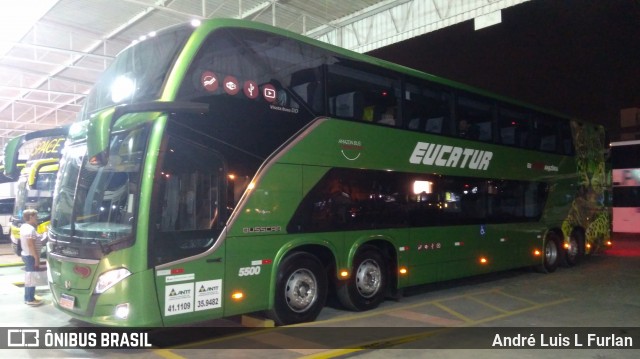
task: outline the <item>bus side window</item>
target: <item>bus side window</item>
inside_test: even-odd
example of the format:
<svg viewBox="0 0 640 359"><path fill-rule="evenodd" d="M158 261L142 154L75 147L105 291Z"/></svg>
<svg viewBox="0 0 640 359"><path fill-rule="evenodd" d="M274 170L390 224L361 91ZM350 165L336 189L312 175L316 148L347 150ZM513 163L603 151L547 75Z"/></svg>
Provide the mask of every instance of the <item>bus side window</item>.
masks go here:
<svg viewBox="0 0 640 359"><path fill-rule="evenodd" d="M488 142L493 140L493 103L471 96L463 94L457 97L456 106L456 117L458 121L458 136L469 139Z"/></svg>
<svg viewBox="0 0 640 359"><path fill-rule="evenodd" d="M426 82L420 85L415 79L416 83L411 82L407 83L404 98L406 107L407 129L423 132L439 134L450 134L449 130L451 114L450 96L448 92L437 87L437 85Z"/></svg>
<svg viewBox="0 0 640 359"><path fill-rule="evenodd" d="M530 133L531 111L519 107L503 104L499 104L498 113L498 143L508 145L524 148L529 148Z"/></svg>
<svg viewBox="0 0 640 359"><path fill-rule="evenodd" d="M556 120L552 120L545 115L538 114L534 120L533 125L532 148L538 150L546 152L551 152L553 153L558 152L558 144L559 126Z"/></svg>
<svg viewBox="0 0 640 359"><path fill-rule="evenodd" d="M390 113L399 105L400 89L400 83L396 73L388 72L381 72L373 71L364 64L344 62L332 64L328 66L327 88L329 108L329 114L337 117L361 121L396 126L398 121L397 114Z"/></svg>
<svg viewBox="0 0 640 359"><path fill-rule="evenodd" d="M205 251L213 245L221 226L219 218L220 187L223 182L222 162L215 153L205 148L175 137L171 136L162 152L162 165L157 179L159 191L158 192L156 210L152 212L155 219L149 222L155 224L156 228L153 248L156 264L164 263L194 255Z"/></svg>

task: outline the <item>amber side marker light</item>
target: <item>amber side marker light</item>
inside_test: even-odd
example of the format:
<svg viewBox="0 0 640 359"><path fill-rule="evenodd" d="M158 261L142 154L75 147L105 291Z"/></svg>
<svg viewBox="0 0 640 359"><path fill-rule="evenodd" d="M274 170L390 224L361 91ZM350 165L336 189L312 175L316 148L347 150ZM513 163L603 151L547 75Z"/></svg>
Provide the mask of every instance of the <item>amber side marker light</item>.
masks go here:
<svg viewBox="0 0 640 359"><path fill-rule="evenodd" d="M569 249L570 247L569 243L564 243L563 247L566 249Z"/></svg>
<svg viewBox="0 0 640 359"><path fill-rule="evenodd" d="M540 251L536 249L536 250L533 251L534 256L540 256L541 254L541 252Z"/></svg>
<svg viewBox="0 0 640 359"><path fill-rule="evenodd" d="M399 269L399 273L402 275L406 275L408 273L408 269L406 267L402 267Z"/></svg>
<svg viewBox="0 0 640 359"><path fill-rule="evenodd" d="M339 274L341 278L345 278L349 277L349 272L346 270L341 270L339 273Z"/></svg>
<svg viewBox="0 0 640 359"><path fill-rule="evenodd" d="M482 256L479 260L480 263L484 265L488 264L488 262L487 258L483 257Z"/></svg>
<svg viewBox="0 0 640 359"><path fill-rule="evenodd" d="M232 293L231 298L236 301L238 301L242 300L244 296L243 292L237 291Z"/></svg>
<svg viewBox="0 0 640 359"><path fill-rule="evenodd" d="M611 240L609 240L605 242L606 246L608 247L612 247L613 244Z"/></svg>

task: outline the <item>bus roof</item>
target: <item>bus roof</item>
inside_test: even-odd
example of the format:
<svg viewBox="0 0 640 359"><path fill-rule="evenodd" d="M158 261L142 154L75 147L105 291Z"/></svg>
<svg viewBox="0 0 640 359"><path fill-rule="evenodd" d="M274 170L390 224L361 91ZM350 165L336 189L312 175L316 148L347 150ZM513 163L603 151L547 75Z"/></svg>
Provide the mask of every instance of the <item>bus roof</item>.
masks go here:
<svg viewBox="0 0 640 359"><path fill-rule="evenodd" d="M405 66L369 55L360 53L298 34L285 29L251 21L234 19L211 19L206 21L210 32L215 28L232 28L236 27L254 29L290 37L309 44L316 47L322 48L353 59L392 70L404 74L414 76L457 89L470 92L514 105L526 107L532 110L556 116L584 122L573 117L561 112L551 109L538 106L509 97L505 95L442 77L426 72Z"/></svg>

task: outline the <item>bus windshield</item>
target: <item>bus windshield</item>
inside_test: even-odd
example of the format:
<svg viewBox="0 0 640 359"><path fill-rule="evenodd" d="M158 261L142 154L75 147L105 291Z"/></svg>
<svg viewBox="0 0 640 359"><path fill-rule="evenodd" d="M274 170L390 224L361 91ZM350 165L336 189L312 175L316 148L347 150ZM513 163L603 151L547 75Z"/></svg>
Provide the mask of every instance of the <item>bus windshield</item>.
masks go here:
<svg viewBox="0 0 640 359"><path fill-rule="evenodd" d="M22 212L26 209L34 209L38 211L38 223L48 220L51 214L52 197L55 181L56 173L38 173L35 189L27 187L27 179L23 177L18 183L17 190L16 201L13 214L14 218L21 222L22 219Z"/></svg>
<svg viewBox="0 0 640 359"><path fill-rule="evenodd" d="M86 115L107 107L119 104L154 100L159 97L163 82L169 71L171 64L193 30L193 26L186 25L176 27L158 34L124 50L116 59L100 78L86 99L81 118L85 118Z"/></svg>
<svg viewBox="0 0 640 359"><path fill-rule="evenodd" d="M65 152L61 166L62 175L59 181L54 206L58 207L52 219L51 231L63 236L74 236L72 241L82 241L82 238L92 238L90 242L98 241L102 244L129 238L132 232L135 204L139 195L138 182L148 132L146 127L140 127L132 130L116 133L111 137L109 161L106 166L99 167L89 163L86 154L86 143L77 143L69 146Z"/></svg>

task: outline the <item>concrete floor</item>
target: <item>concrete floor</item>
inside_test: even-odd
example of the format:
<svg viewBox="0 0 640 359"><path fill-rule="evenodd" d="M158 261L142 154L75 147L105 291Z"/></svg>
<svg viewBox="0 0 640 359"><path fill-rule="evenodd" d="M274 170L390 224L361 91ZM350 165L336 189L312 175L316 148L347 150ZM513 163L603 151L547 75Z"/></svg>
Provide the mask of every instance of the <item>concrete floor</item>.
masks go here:
<svg viewBox="0 0 640 359"><path fill-rule="evenodd" d="M325 308L316 322L299 326L267 331L254 331L231 337L221 337L209 333L206 327L169 329L153 339L163 347L128 351L71 349L41 350L7 349L5 340L0 336L1 353L13 358L119 357L124 354L141 358L242 358L246 357L279 358L333 358L337 357L382 358L447 358L470 357L479 358L557 358L640 358L639 349L586 348L576 349L491 349L496 335L505 336L519 334L527 337L532 333L539 341L542 334L548 339L579 336L581 341L590 333L633 337L635 348L640 348L640 236L617 236L613 247L605 255L591 256L575 268L560 268L553 274L541 274L524 269L415 288L398 301L387 300L378 308L370 312L354 313L331 307ZM48 287L38 287L37 293L48 303L35 309L22 304L23 289L19 285L23 279L23 271L17 256L6 253L5 245L0 243L0 302L4 309L0 323L3 328L40 327L74 327L84 325L52 307ZM163 348L167 343L174 343L171 347Z"/></svg>

